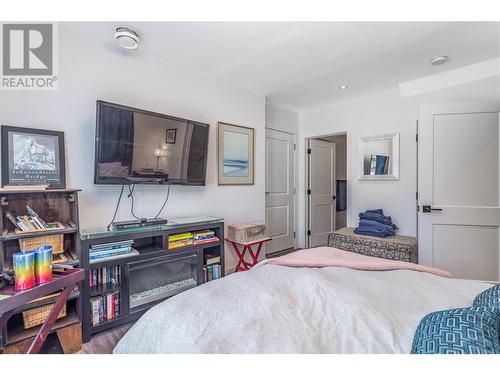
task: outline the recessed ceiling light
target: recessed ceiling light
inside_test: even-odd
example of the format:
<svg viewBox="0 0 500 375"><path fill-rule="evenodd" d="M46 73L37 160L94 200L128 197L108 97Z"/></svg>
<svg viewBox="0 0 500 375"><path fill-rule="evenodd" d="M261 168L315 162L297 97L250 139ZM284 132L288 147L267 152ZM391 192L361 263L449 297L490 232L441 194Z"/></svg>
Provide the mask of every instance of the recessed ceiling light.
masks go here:
<svg viewBox="0 0 500 375"><path fill-rule="evenodd" d="M340 90L344 90L348 88L348 86L346 85L341 85L338 87Z"/></svg>
<svg viewBox="0 0 500 375"><path fill-rule="evenodd" d="M447 62L448 60L448 56L436 56L430 60L431 64L432 65L436 66L437 65L441 65Z"/></svg>
<svg viewBox="0 0 500 375"><path fill-rule="evenodd" d="M126 49L131 49L129 50L137 49L139 44L139 38L138 34L134 31L126 27L118 27L115 31L114 36L118 44L122 47Z"/></svg>

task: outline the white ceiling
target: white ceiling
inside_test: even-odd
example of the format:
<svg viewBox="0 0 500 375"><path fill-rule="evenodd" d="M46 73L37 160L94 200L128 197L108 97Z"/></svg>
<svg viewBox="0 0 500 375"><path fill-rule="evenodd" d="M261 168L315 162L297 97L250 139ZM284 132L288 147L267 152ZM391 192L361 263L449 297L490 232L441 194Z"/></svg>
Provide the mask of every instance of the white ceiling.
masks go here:
<svg viewBox="0 0 500 375"><path fill-rule="evenodd" d="M67 23L63 25L107 42L112 42L114 29L119 25L131 27L141 36L140 50L174 64L249 91L265 94L272 103L282 107L300 111L365 95L397 86L398 83L500 56L500 23L472 22L318 22L226 23L164 22L109 22L93 23ZM428 60L437 55L449 55L450 61L442 66L431 66ZM348 85L348 89L339 91L338 86L343 84Z"/></svg>

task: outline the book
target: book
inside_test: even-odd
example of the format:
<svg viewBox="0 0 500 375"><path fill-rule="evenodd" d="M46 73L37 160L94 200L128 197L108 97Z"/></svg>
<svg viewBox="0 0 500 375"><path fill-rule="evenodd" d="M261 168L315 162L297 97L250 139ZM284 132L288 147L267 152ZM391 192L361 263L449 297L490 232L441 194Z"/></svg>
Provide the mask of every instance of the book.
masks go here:
<svg viewBox="0 0 500 375"><path fill-rule="evenodd" d="M121 252L126 252L132 250L132 246L124 246L126 247L121 247L113 249L106 250L102 250L89 252L89 256L99 256L109 254L115 254Z"/></svg>
<svg viewBox="0 0 500 375"><path fill-rule="evenodd" d="M218 237L212 237L214 238L209 238L200 240L196 240L195 239L194 244L202 244L207 243L216 242L220 240Z"/></svg>
<svg viewBox="0 0 500 375"><path fill-rule="evenodd" d="M119 259L127 257L130 257L140 255L139 251L132 249L131 251L124 254L102 257L104 258L92 259L88 262L91 264L93 264L98 263L103 261Z"/></svg>
<svg viewBox="0 0 500 375"><path fill-rule="evenodd" d="M195 241L202 240L210 239L215 237L215 232L210 230L206 230L204 231L194 232L193 235L193 237Z"/></svg>
<svg viewBox="0 0 500 375"><path fill-rule="evenodd" d="M219 256L209 256L211 255L203 257L205 258L205 263L207 266L215 264L220 263L221 259L221 257Z"/></svg>
<svg viewBox="0 0 500 375"><path fill-rule="evenodd" d="M101 296L91 297L90 301L91 309L90 307L91 315L91 325L95 325L99 324L100 320L99 311L100 306L100 302Z"/></svg>
<svg viewBox="0 0 500 375"><path fill-rule="evenodd" d="M119 316L120 306L120 291L114 291L116 292L107 293L100 296L95 296L90 299L90 311L91 325L95 326L96 325L106 321L112 320Z"/></svg>
<svg viewBox="0 0 500 375"><path fill-rule="evenodd" d="M124 249L118 249L107 252L98 252L89 254L89 260L106 258L115 256L130 253L132 250L132 248L128 248Z"/></svg>
<svg viewBox="0 0 500 375"><path fill-rule="evenodd" d="M172 242L180 240L192 239L193 238L193 234L191 232L187 232L185 233L181 233L173 235L169 235L168 240L170 242Z"/></svg>
<svg viewBox="0 0 500 375"><path fill-rule="evenodd" d="M186 240L182 240L171 242L169 240L168 247L169 249L173 249L191 245L195 244L193 243L195 242L191 239L184 239Z"/></svg>

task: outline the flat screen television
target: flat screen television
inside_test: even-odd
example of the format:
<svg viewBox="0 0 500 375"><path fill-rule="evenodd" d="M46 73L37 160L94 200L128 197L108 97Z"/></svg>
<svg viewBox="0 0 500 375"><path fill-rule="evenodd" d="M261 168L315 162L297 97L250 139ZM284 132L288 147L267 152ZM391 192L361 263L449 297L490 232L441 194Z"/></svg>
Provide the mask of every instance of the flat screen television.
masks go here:
<svg viewBox="0 0 500 375"><path fill-rule="evenodd" d="M205 185L209 129L209 125L197 122L138 109L102 101L97 101L95 172L95 184L160 184Z"/></svg>

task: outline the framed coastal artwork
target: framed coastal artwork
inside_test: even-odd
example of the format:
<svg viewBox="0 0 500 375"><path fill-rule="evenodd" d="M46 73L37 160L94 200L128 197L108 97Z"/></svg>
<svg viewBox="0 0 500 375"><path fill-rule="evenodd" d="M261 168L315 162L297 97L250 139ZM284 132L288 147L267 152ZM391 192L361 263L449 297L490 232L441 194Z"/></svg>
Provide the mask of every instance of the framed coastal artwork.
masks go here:
<svg viewBox="0 0 500 375"><path fill-rule="evenodd" d="M254 129L246 127L219 122L218 125L218 185L250 185L254 184Z"/></svg>
<svg viewBox="0 0 500 375"><path fill-rule="evenodd" d="M34 185L47 184L49 188L66 188L65 174L64 132L7 126L2 126L1 131L2 185Z"/></svg>

